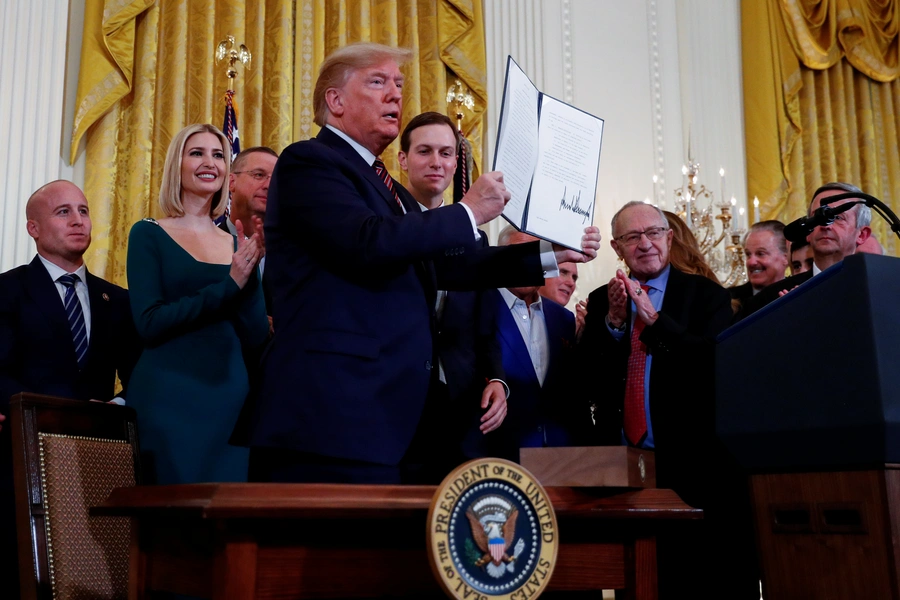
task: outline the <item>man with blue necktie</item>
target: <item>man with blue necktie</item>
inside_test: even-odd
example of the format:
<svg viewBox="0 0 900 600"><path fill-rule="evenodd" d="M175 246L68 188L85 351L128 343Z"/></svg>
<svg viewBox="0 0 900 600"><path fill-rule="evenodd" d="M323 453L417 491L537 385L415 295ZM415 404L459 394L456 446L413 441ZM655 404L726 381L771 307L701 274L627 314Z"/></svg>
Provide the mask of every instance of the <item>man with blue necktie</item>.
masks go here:
<svg viewBox="0 0 900 600"><path fill-rule="evenodd" d="M660 597L733 598L759 598L748 497L741 474L715 436L714 399L714 341L717 334L728 326L731 316L729 292L705 277L683 273L668 263L673 234L662 211L644 202L629 202L613 216L611 246L628 267L630 276L619 270L609 283L590 294L585 328L578 349L581 373L590 373L605 389L588 398L594 410L597 444L626 445L655 450L657 485L675 490L687 503L705 510L705 519L697 528L661 535L658 543Z"/></svg>
<svg viewBox="0 0 900 600"><path fill-rule="evenodd" d="M59 180L45 185L32 194L26 205L27 231L36 242L37 254L30 263L0 274L0 413L8 414L10 397L23 391L82 400L124 403L125 390L115 396L117 372L125 389L140 349L132 319L127 291L89 273L82 257L91 242L91 219L86 199L80 189L70 182ZM0 431L0 529L9 528L10 532L0 531L0 554L15 557L15 544L10 437L7 427ZM0 580L7 586L16 584L16 560L3 560L11 572L6 574L0 566ZM3 543L9 543L10 553L3 553Z"/></svg>

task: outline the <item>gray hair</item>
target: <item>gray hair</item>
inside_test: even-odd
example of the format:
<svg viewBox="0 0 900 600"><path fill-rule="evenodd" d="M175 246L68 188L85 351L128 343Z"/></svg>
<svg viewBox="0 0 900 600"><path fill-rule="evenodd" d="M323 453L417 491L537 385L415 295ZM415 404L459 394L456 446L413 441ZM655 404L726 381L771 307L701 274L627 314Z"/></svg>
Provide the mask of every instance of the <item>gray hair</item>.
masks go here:
<svg viewBox="0 0 900 600"><path fill-rule="evenodd" d="M812 213L812 206L817 196L822 193L828 191L840 191L846 193L864 193L861 189L851 184L843 182L829 182L818 188L814 193L808 207L808 216ZM871 209L867 206L863 204L857 204L853 211L856 218L856 229L871 225L872 216Z"/></svg>
<svg viewBox="0 0 900 600"><path fill-rule="evenodd" d="M777 220L764 220L756 223L751 226L743 241L745 245L747 240L752 233L767 231L773 234L775 238L777 248L783 255L787 256L787 242L784 236L785 225L781 222Z"/></svg>
<svg viewBox="0 0 900 600"><path fill-rule="evenodd" d="M663 211L656 206L640 201L630 201L620 208L614 215L611 220L611 235L615 238L616 230L616 224L619 217L626 209L637 206L645 206L651 208L657 212L661 221L661 225L667 229L669 228L668 221Z"/></svg>

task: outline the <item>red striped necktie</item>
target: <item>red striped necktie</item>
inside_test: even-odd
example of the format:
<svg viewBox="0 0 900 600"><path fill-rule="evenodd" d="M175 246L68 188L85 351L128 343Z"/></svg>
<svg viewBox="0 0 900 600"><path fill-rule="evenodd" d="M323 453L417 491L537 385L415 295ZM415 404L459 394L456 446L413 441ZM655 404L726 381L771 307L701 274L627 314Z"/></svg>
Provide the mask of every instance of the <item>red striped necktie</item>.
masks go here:
<svg viewBox="0 0 900 600"><path fill-rule="evenodd" d="M628 442L635 446L640 446L647 434L647 422L644 402L645 396L644 381L647 355L645 346L639 339L645 323L635 314L630 340L631 349L627 366L623 429ZM650 288L643 284L641 288L646 294Z"/></svg>
<svg viewBox="0 0 900 600"><path fill-rule="evenodd" d="M380 159L376 158L373 164L373 167L378 177L384 182L388 189L392 194L398 206L405 213L397 192L394 188L393 181L384 163Z"/></svg>

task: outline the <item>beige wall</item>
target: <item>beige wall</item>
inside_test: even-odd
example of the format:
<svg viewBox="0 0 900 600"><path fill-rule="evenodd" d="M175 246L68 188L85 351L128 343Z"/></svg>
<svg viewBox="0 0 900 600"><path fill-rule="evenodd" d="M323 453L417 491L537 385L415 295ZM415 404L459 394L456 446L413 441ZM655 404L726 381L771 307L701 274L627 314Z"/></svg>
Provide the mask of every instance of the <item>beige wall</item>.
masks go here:
<svg viewBox="0 0 900 600"><path fill-rule="evenodd" d="M542 91L573 104L605 120L599 175L595 225L600 226L604 247L597 261L580 269L580 279L573 303L610 279L616 267L616 256L608 246L610 218L618 208L630 200L643 200L654 197L653 174L660 178L654 203L671 209L674 189L682 185L681 168L686 159L687 136L690 127L693 157L701 163L701 180L719 196L719 167L726 168L726 196L745 202L746 187L741 90L739 23L739 0L486 0L486 34L488 42L489 88L492 98L488 139L494 140L506 56L511 53ZM535 35L533 23L540 23L539 35Z"/></svg>

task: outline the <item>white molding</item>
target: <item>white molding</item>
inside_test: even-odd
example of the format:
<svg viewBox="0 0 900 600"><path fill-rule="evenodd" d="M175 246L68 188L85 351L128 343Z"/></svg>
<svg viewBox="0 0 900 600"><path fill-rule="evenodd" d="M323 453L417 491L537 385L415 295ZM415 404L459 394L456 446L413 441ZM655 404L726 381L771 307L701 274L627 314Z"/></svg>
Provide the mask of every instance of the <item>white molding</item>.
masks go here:
<svg viewBox="0 0 900 600"><path fill-rule="evenodd" d="M43 184L61 177L63 102L65 95L69 0L5 0L0 5L0 99L0 163L5 171L0 185L0 272L30 261L34 253L34 246L25 229L25 204L31 193Z"/></svg>
<svg viewBox="0 0 900 600"><path fill-rule="evenodd" d="M647 0L648 28L648 39L650 63L650 85L652 130L653 164L652 172L658 179L656 183L653 203L664 209L668 209L668 200L666 194L667 185L664 136L665 132L663 113L663 94L664 90L661 73L661 52L658 27L658 0Z"/></svg>

